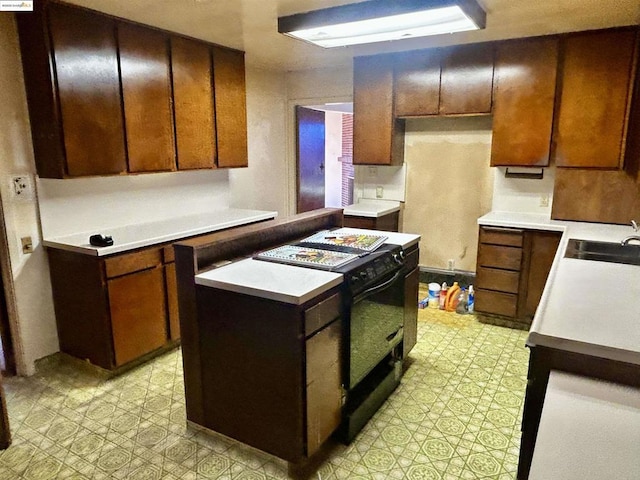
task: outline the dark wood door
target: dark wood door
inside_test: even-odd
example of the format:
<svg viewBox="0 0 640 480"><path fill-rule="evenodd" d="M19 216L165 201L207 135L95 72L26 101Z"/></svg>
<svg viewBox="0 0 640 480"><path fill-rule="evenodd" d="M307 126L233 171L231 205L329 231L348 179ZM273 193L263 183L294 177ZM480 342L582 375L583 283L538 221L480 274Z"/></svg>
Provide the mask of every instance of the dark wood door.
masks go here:
<svg viewBox="0 0 640 480"><path fill-rule="evenodd" d="M161 266L152 269L116 278L108 281L108 287L115 358L116 365L120 366L143 355L163 346L167 341L164 274Z"/></svg>
<svg viewBox="0 0 640 480"><path fill-rule="evenodd" d="M626 30L582 33L569 36L564 42L563 65L557 127L555 134L555 164L560 167L588 167L617 169L621 166L623 141L626 130L626 121L637 35L635 30Z"/></svg>
<svg viewBox="0 0 640 480"><path fill-rule="evenodd" d="M179 37L171 37L171 58L173 74L173 85L178 168L183 169L214 168L217 154L216 149L215 118L211 66L211 54L208 46L197 42Z"/></svg>
<svg viewBox="0 0 640 480"><path fill-rule="evenodd" d="M440 95L440 76L441 72L440 61L440 50L432 49L401 53L396 60L394 76L395 115L399 117L407 116L438 115Z"/></svg>
<svg viewBox="0 0 640 480"><path fill-rule="evenodd" d="M214 48L213 53L216 125L217 145L217 166L222 168L235 167L246 167L248 163L247 130L246 99L244 53L237 51L219 48Z"/></svg>
<svg viewBox="0 0 640 480"><path fill-rule="evenodd" d="M160 171L176 170L173 123L171 104L171 87L168 42L168 37L161 33L150 29L123 23L118 23L118 32L122 86L123 93L129 166L129 172Z"/></svg>
<svg viewBox="0 0 640 480"><path fill-rule="evenodd" d="M524 234L530 237L530 261L528 271L526 273L527 279L526 298L523 306L524 310L520 316L524 316L530 319L534 316L547 280L560 240L561 234L557 232L531 231Z"/></svg>
<svg viewBox="0 0 640 480"><path fill-rule="evenodd" d="M71 176L94 175L123 173L127 171L118 61L117 45L114 21L79 9L51 3L49 17L64 137L67 173Z"/></svg>
<svg viewBox="0 0 640 480"><path fill-rule="evenodd" d="M489 44L480 44L478 45L466 45L445 50L443 53L439 113L443 115L464 114L491 114L492 100L493 70L493 47Z"/></svg>
<svg viewBox="0 0 640 480"><path fill-rule="evenodd" d="M493 117L493 130L491 154L491 166L545 166L549 165L557 70L559 41L556 36L516 41L500 42L496 48L496 60L494 82Z"/></svg>
<svg viewBox="0 0 640 480"><path fill-rule="evenodd" d="M324 207L325 203L325 116L324 112L297 106L296 110L297 124L297 148L298 182L297 212L300 213Z"/></svg>
<svg viewBox="0 0 640 480"><path fill-rule="evenodd" d="M402 164L404 151L404 125L403 120L394 118L393 96L393 74L394 60L392 56L382 55L371 56L354 58L354 113L353 136L353 164L386 165L397 165Z"/></svg>

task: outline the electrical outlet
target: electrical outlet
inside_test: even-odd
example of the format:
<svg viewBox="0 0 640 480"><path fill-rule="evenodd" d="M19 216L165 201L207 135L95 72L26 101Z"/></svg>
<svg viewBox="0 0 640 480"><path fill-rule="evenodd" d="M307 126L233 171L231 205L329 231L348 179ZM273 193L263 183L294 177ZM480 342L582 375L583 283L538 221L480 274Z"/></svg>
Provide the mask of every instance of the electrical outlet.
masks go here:
<svg viewBox="0 0 640 480"><path fill-rule="evenodd" d="M545 195L540 196L540 200L539 205L541 207L548 207L549 205L549 195L547 194L543 194Z"/></svg>
<svg viewBox="0 0 640 480"><path fill-rule="evenodd" d="M383 186L377 186L376 189L376 198L381 199L379 198L383 198L384 192Z"/></svg>
<svg viewBox="0 0 640 480"><path fill-rule="evenodd" d="M32 195L31 182L29 176L25 175L15 176L11 178L13 196L17 199L22 198L30 198Z"/></svg>
<svg viewBox="0 0 640 480"><path fill-rule="evenodd" d="M28 254L33 253L33 245L32 238L29 236L25 237L21 237L21 241L22 251L24 254Z"/></svg>
<svg viewBox="0 0 640 480"><path fill-rule="evenodd" d="M455 268L455 260L453 259L449 259L448 262L448 270L454 270Z"/></svg>

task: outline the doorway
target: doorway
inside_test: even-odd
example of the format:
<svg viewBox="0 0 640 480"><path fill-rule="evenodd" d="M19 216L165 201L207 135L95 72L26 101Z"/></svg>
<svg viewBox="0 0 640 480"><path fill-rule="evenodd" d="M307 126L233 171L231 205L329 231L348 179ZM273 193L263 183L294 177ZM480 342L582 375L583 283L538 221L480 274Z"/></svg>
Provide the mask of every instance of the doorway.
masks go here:
<svg viewBox="0 0 640 480"><path fill-rule="evenodd" d="M354 171L352 162L353 128L353 103L333 103L319 105L295 106L296 120L296 212L300 213L324 207L341 207L353 204Z"/></svg>

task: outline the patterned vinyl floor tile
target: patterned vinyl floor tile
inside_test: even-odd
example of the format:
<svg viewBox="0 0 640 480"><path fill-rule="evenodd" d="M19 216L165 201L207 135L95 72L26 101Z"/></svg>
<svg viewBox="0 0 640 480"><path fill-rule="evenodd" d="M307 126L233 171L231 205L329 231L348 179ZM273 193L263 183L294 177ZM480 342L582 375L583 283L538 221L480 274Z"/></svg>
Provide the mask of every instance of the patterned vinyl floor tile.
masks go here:
<svg viewBox="0 0 640 480"><path fill-rule="evenodd" d="M4 384L13 439L12 446L0 453L0 477L4 480L84 479L197 480L203 479L262 480L295 478L285 462L228 439L186 425L181 356L178 349L108 381L82 369L58 355L39 361L36 376L7 378ZM331 444L318 470L310 478L321 480L393 480L515 479L520 441L520 425L526 381L528 354L524 346L527 332L479 323L474 316L425 309L419 311L418 341L407 364L402 383L363 429L351 445ZM421 286L421 295L426 296L425 286Z"/></svg>

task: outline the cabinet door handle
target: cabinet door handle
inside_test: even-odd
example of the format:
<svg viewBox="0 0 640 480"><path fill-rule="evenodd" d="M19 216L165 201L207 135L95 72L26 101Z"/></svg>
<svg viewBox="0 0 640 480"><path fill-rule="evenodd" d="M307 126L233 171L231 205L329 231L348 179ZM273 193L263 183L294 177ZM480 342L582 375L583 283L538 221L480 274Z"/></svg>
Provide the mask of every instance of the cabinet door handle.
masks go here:
<svg viewBox="0 0 640 480"><path fill-rule="evenodd" d="M491 231L505 233L522 233L525 232L521 229L510 228L504 227L492 227L482 226L483 231Z"/></svg>

